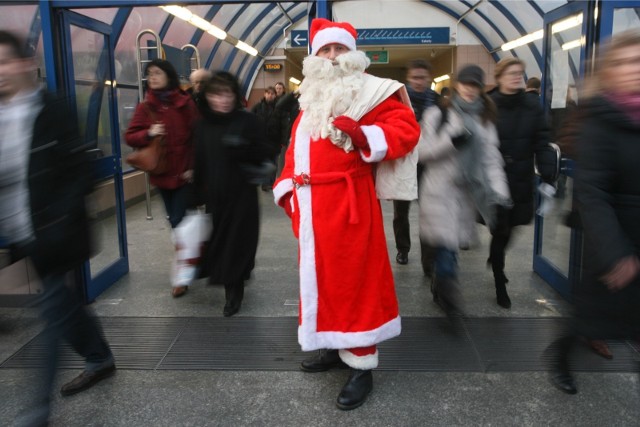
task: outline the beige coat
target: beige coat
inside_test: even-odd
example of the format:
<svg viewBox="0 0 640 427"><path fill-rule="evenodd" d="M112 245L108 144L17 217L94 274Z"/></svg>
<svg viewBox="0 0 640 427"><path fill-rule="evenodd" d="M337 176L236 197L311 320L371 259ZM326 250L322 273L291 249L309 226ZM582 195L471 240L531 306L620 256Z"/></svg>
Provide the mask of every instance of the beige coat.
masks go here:
<svg viewBox="0 0 640 427"><path fill-rule="evenodd" d="M437 107L431 107L425 111L421 122L421 135L418 146L419 160L426 166L420 180L419 200L420 212L420 235L431 246L457 250L461 242L459 237L465 234L474 226L475 208L470 189L462 173L456 149L450 139L465 132L462 119L454 109L449 109L446 123L437 132L443 112ZM480 151L485 155L479 160L488 173L488 185L498 194L506 200L510 198L502 157L499 151L499 142L495 126L490 123L478 126L482 133L479 138L485 149Z"/></svg>

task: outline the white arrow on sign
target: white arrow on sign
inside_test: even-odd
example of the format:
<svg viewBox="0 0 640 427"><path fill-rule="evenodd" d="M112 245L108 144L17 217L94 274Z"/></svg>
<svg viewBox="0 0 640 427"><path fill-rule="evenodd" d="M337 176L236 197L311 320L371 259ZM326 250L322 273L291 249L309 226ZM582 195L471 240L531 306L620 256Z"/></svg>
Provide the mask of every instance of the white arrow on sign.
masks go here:
<svg viewBox="0 0 640 427"><path fill-rule="evenodd" d="M296 44L300 45L305 44L303 43L307 41L307 38L301 37L298 33L294 38L294 40Z"/></svg>

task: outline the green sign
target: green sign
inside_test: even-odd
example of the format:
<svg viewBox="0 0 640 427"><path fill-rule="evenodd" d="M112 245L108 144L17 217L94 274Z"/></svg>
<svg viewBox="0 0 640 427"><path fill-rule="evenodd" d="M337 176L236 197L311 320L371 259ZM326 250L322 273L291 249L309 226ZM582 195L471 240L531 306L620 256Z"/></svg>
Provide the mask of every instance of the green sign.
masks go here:
<svg viewBox="0 0 640 427"><path fill-rule="evenodd" d="M389 58L388 54L389 52L385 50L381 50L383 51L365 51L366 55L370 60L372 64L388 64L389 62Z"/></svg>

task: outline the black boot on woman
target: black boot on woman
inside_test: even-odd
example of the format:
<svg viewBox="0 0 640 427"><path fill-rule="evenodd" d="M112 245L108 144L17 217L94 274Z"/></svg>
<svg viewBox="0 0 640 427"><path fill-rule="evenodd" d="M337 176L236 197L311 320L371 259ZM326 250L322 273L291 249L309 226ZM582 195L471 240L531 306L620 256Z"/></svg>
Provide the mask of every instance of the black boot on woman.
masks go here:
<svg viewBox="0 0 640 427"><path fill-rule="evenodd" d="M362 405L365 401L368 394L372 391L373 385L372 370L365 370L351 369L351 372L346 384L342 389L337 399L337 407L342 410L352 410Z"/></svg>
<svg viewBox="0 0 640 427"><path fill-rule="evenodd" d="M496 290L497 304L506 309L511 308L511 301L508 295L506 288L506 283L508 283L508 280L504 274L502 271L494 273L495 288Z"/></svg>

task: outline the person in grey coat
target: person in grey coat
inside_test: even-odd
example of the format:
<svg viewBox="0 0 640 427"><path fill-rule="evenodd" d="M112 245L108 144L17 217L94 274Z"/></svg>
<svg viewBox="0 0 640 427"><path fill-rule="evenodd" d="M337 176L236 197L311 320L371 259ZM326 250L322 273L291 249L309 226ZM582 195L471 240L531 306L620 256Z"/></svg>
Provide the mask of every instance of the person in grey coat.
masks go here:
<svg viewBox="0 0 640 427"><path fill-rule="evenodd" d="M460 228L469 228L468 222L475 220L475 211L479 211L489 228L495 225L497 207L509 208L511 200L502 160L498 147L499 143L495 126L495 105L482 91L484 84L484 72L476 65L467 65L460 70L448 105L431 107L425 111L421 124L422 131L419 143L419 159L425 166L421 177L419 201L420 207L420 234L427 244L435 249L434 276L431 288L435 302L439 303L448 315L463 312L457 277L457 251L460 245Z"/></svg>

